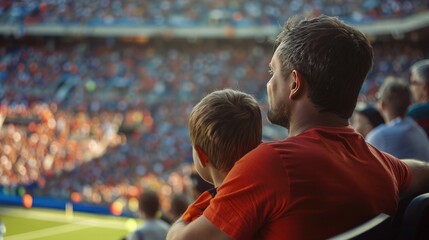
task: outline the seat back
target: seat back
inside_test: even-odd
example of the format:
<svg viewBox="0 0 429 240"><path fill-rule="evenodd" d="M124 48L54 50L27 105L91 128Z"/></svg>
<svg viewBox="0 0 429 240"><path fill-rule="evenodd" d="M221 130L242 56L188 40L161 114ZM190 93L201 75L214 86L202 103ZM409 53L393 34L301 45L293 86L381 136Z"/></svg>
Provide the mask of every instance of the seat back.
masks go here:
<svg viewBox="0 0 429 240"><path fill-rule="evenodd" d="M406 209L401 222L401 225L398 239L408 239L406 240L413 239L429 239L429 193L425 193L418 196L413 199L409 204Z"/></svg>
<svg viewBox="0 0 429 240"><path fill-rule="evenodd" d="M339 234L329 239L332 240L337 240L352 239L356 240L371 239L390 239L391 235L390 236L391 230L391 217L385 213L381 213L375 217L345 232Z"/></svg>
<svg viewBox="0 0 429 240"><path fill-rule="evenodd" d="M397 210L395 214L392 218L392 235L394 238L395 240L399 235L399 233L401 228L402 222L405 212L406 209L411 202L414 198L421 194L420 192L420 194L416 194L409 196L405 198L401 198L398 204L398 206Z"/></svg>

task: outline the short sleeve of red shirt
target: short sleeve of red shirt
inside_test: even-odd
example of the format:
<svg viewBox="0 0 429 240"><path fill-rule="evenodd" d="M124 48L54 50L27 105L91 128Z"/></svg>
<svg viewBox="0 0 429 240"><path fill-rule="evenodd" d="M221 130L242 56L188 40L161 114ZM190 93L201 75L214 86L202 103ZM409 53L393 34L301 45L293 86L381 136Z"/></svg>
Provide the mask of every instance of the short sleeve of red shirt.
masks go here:
<svg viewBox="0 0 429 240"><path fill-rule="evenodd" d="M412 178L412 174L411 170L405 163L393 156L387 153L382 152L385 155L386 163L395 177L397 184L397 185L399 192L401 192L407 189L411 183Z"/></svg>
<svg viewBox="0 0 429 240"><path fill-rule="evenodd" d="M288 178L287 173L283 167L280 155L270 146L266 144L262 144L250 153L238 161L219 188L216 197L212 200L210 206L204 211L204 216L216 226L234 239L252 239L263 224L262 220L267 219L267 215L276 216L275 211L285 207L284 201L275 202L279 199L283 199L288 196ZM253 175L259 180L255 182L253 177L240 177L246 175ZM283 176L283 179L274 179L273 176ZM267 206L267 208L261 207L262 206Z"/></svg>

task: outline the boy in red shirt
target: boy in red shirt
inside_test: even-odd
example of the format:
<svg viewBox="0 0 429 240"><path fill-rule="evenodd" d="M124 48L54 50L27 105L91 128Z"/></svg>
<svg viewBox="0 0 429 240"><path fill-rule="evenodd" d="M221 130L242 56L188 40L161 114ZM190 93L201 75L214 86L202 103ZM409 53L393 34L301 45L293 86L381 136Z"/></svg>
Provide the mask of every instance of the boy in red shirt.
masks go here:
<svg viewBox="0 0 429 240"><path fill-rule="evenodd" d="M193 109L190 115L189 124L191 142L193 147L193 156L195 168L200 176L206 181L213 184L215 188L205 192L192 204L188 208L181 218L186 222L190 222L200 216L210 203L210 201L216 193L216 189L222 182L237 160L238 160L261 143L262 135L262 121L261 112L258 103L251 95L238 91L230 89L226 89L218 91L212 92L202 99Z"/></svg>

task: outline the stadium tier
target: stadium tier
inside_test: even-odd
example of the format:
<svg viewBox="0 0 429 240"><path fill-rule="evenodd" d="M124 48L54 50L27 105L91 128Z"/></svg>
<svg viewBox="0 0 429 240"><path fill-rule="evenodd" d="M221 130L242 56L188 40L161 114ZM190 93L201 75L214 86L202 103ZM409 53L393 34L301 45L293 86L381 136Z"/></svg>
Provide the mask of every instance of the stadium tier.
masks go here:
<svg viewBox="0 0 429 240"><path fill-rule="evenodd" d="M51 36L71 36L75 35L90 36L129 36L152 37L160 36L221 38L230 37L246 38L253 37L273 37L279 30L279 25L293 15L316 16L322 14L333 16L338 16L347 22L359 26L365 33L373 35L388 34L401 34L421 28L423 23L426 27L429 23L429 2L414 0L409 1L393 0L388 1L368 0L353 1L349 0L308 0L304 1L290 0L285 1L275 0L266 0L204 1L194 0L172 1L142 1L120 0L111 1L105 0L90 1L76 0L48 0L44 1L26 0L5 0L0 3L0 33L19 36L26 35Z"/></svg>

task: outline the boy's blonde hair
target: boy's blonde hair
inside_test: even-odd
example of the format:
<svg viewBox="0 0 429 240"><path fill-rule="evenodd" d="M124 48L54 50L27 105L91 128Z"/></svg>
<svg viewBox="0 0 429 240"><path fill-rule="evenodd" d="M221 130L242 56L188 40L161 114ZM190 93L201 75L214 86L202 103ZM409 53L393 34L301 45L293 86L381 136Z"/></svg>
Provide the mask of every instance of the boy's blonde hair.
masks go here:
<svg viewBox="0 0 429 240"><path fill-rule="evenodd" d="M218 170L228 171L233 167L234 163L251 150L261 143L262 137L262 119L260 107L254 97L250 95L236 90L228 89L216 91L209 94L200 101L193 109L190 115L189 124L191 142L194 147L200 147L207 155L211 164Z"/></svg>

